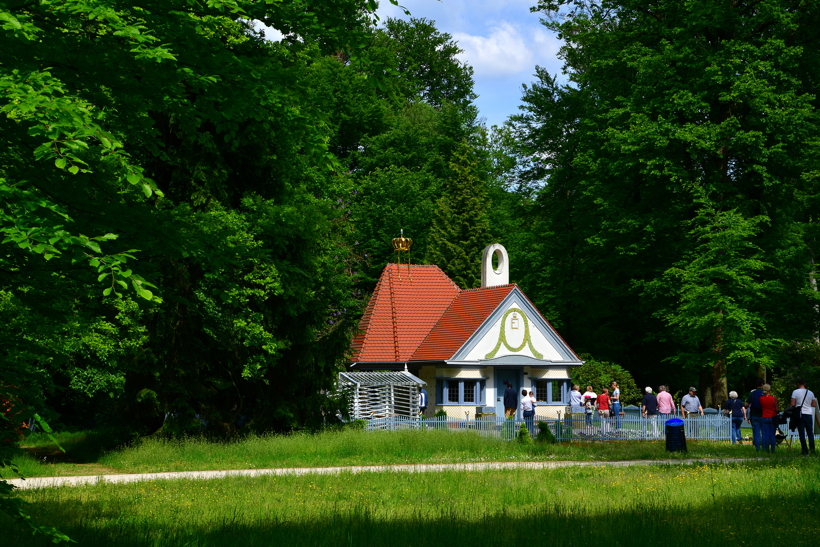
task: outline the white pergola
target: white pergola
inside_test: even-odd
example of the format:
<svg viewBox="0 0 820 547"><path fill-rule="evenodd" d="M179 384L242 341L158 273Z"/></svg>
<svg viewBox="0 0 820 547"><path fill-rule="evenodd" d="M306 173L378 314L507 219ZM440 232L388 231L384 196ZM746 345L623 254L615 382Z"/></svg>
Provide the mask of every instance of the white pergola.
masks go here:
<svg viewBox="0 0 820 547"><path fill-rule="evenodd" d="M339 373L338 390L347 396L348 402L348 411L351 419L363 419L399 416L416 418L419 413L418 398L421 387L427 383L406 371L396 372L366 372L345 372Z"/></svg>

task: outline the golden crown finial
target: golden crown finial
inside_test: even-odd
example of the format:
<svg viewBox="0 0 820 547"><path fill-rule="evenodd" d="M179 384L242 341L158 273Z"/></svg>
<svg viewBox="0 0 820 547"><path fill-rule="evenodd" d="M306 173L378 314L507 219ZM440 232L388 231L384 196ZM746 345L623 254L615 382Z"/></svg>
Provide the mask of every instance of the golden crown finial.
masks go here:
<svg viewBox="0 0 820 547"><path fill-rule="evenodd" d="M403 253L406 253L406 258L408 277L411 282L412 278L410 272L410 260L409 253L413 242L412 239L404 237L402 228L400 232L400 237L392 239L392 245L396 254L396 261L399 266L398 271L398 279L401 280L401 258Z"/></svg>
<svg viewBox="0 0 820 547"><path fill-rule="evenodd" d="M392 243L394 250L398 252L409 252L413 242L411 238L405 238L403 235L403 229L401 229L401 236L397 238L393 238Z"/></svg>

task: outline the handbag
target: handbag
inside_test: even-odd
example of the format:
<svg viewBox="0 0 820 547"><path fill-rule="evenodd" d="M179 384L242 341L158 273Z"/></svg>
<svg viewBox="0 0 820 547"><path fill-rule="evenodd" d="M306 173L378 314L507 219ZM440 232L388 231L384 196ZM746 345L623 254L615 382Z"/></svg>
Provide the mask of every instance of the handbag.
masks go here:
<svg viewBox="0 0 820 547"><path fill-rule="evenodd" d="M802 412L802 407L806 397L807 391L804 395L803 401L801 400L800 404L796 406L791 406L786 409L782 413L784 417L791 418L799 418Z"/></svg>

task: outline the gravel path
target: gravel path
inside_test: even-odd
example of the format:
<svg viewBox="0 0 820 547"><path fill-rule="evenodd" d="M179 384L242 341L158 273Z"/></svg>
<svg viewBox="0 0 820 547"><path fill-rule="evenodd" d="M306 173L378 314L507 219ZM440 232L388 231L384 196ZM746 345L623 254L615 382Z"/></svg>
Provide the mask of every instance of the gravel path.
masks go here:
<svg viewBox="0 0 820 547"><path fill-rule="evenodd" d="M26 479L13 479L6 481L21 489L29 489L50 487L91 485L99 483L130 483L134 482L177 479L195 479L199 480L216 479L241 476L248 477L325 474L360 473L379 473L390 472L413 473L452 471L471 471L515 469L544 470L569 467L610 466L616 467L660 465L687 465L697 463L743 462L749 460L736 458L726 459L707 459L661 460L638 460L591 462L559 461L545 462L486 462L443 464L421 464L296 468L174 472L60 477L38 477Z"/></svg>

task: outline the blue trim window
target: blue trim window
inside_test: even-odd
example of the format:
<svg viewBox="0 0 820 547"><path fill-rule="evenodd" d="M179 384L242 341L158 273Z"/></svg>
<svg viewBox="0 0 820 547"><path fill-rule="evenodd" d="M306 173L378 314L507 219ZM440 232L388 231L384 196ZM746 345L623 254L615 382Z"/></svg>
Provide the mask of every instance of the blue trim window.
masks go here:
<svg viewBox="0 0 820 547"><path fill-rule="evenodd" d="M437 405L467 405L471 406L484 405L486 396L486 381L483 379L437 379L436 386Z"/></svg>
<svg viewBox="0 0 820 547"><path fill-rule="evenodd" d="M535 396L537 400L549 404L567 404L568 398L568 393L570 389L569 380L534 380L535 388Z"/></svg>

